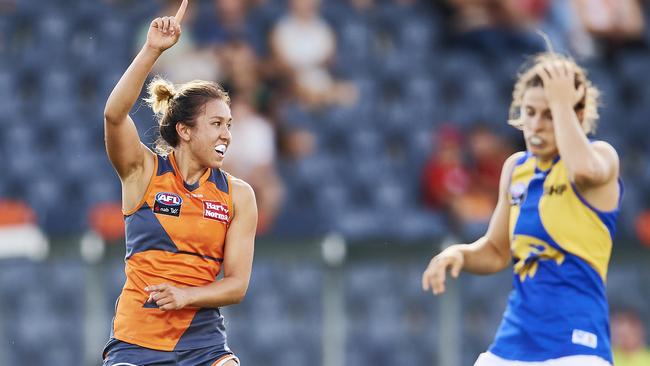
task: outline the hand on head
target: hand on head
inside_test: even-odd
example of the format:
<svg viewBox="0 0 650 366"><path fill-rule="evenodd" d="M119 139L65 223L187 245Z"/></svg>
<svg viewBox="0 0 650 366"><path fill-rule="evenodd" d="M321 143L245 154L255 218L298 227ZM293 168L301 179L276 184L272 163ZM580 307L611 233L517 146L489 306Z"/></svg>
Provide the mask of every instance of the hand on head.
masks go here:
<svg viewBox="0 0 650 366"><path fill-rule="evenodd" d="M571 106L574 106L585 97L586 87L582 82L576 89L575 82L577 75L577 69L573 63L567 60L557 59L553 59L541 63L535 66L535 72L542 80L547 100L550 105L565 103L571 103Z"/></svg>

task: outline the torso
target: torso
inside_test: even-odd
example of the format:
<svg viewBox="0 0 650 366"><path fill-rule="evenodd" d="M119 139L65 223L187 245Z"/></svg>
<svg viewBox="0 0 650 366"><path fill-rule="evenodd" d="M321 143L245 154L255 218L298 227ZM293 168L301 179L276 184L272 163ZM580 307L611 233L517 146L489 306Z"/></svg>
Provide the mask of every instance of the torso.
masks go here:
<svg viewBox="0 0 650 366"><path fill-rule="evenodd" d="M172 154L168 158L155 156L153 173L142 200L132 212L125 212L127 253L125 270L127 279L117 305L112 334L114 338L145 347L160 350L180 350L225 344L226 340L223 320L218 309L185 308L181 310L165 312L156 308L154 304L146 303L148 295L144 290L144 286L165 283L180 287L203 286L213 282L221 269L226 235L233 211L231 177L217 169L208 169L195 185L187 185L181 177Z"/></svg>
<svg viewBox="0 0 650 366"><path fill-rule="evenodd" d="M540 361L573 355L595 355L611 362L611 356L607 302L605 296L605 280L612 247L618 209L603 211L591 205L568 178L564 163L558 158L547 167L539 167L537 159L527 153L517 162L512 174L508 194L510 201L509 230L514 268L513 288L504 318L490 351L503 358L524 361ZM618 193L615 197L618 207Z"/></svg>

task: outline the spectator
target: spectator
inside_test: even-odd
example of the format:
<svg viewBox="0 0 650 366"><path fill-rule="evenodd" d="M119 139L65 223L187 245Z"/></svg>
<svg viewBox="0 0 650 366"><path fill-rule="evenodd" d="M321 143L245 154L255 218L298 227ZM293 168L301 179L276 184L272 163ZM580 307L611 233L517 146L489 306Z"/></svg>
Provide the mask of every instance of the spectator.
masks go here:
<svg viewBox="0 0 650 366"><path fill-rule="evenodd" d="M235 40L223 46L220 58L224 73L223 84L227 86L235 94L251 103L256 110L266 113L271 109L270 104L271 95L265 81L262 77L260 70L262 66L253 49L249 44L241 40Z"/></svg>
<svg viewBox="0 0 650 366"><path fill-rule="evenodd" d="M331 27L321 16L319 10L320 0L289 0L289 13L283 18L277 22L271 33L271 50L274 62L279 72L291 81L294 96L298 97L304 104L314 107L318 107L332 103L349 104L356 100L354 88L348 84L335 81L330 74L328 67L334 58L336 50L336 41L334 33Z"/></svg>
<svg viewBox="0 0 650 366"><path fill-rule="evenodd" d="M276 216L282 206L284 195L284 188L276 170L275 162L276 156L276 139L274 127L262 116L257 113L247 98L240 96L233 99L232 110L234 122L231 131L234 143L229 147L229 155L224 164L224 169L235 176L248 182L253 188L256 193L258 212L258 233L263 234L270 229Z"/></svg>
<svg viewBox="0 0 650 366"><path fill-rule="evenodd" d="M650 351L647 346L644 326L638 314L638 313L629 310L625 311L617 312L612 315L612 341L614 357L615 366L645 366L650 365Z"/></svg>
<svg viewBox="0 0 650 366"><path fill-rule="evenodd" d="M501 54L506 51L517 50L526 53L534 53L543 50L543 42L530 30L544 18L549 5L549 0L530 0L524 1L502 0L447 0L453 15L451 26L453 37L453 42L470 49L478 49L485 52L495 52Z"/></svg>
<svg viewBox="0 0 650 366"><path fill-rule="evenodd" d="M266 34L255 21L257 19L251 19L251 10L253 7L250 1L240 0L213 0L213 5L208 12L199 15L194 29L197 35L197 41L201 47L215 47L220 51L223 46L235 41L241 41L250 45L259 56L264 53L265 44L267 40L263 35Z"/></svg>
<svg viewBox="0 0 650 366"><path fill-rule="evenodd" d="M474 184L485 189L488 193L493 196L495 204L497 199L501 167L508 156L512 153L512 149L508 145L502 138L491 130L487 125L477 124L471 130L468 137L468 142L470 157L473 163L473 170L472 175Z"/></svg>
<svg viewBox="0 0 650 366"><path fill-rule="evenodd" d="M639 0L574 0L576 13L586 30L596 37L605 41L618 42L633 40L637 40L643 37L644 28L645 28L643 13Z"/></svg>
<svg viewBox="0 0 650 366"><path fill-rule="evenodd" d="M468 191L470 183L470 174L463 162L462 141L462 135L460 131L450 126L446 126L441 128L438 134L437 139L436 149L425 166L422 178L423 180L423 190L425 203L432 208L438 209L449 210L453 201L460 196Z"/></svg>
<svg viewBox="0 0 650 366"><path fill-rule="evenodd" d="M635 225L634 225L637 236L642 245L647 246L645 247L650 247L650 211L644 210L638 214L635 220Z"/></svg>
<svg viewBox="0 0 650 366"><path fill-rule="evenodd" d="M452 127L447 126L442 128L438 136L438 147L427 164L423 174L423 185L425 201L430 207L445 210L452 225L454 234L464 237L474 236L478 232L484 230L488 222L497 198L501 164L505 161L507 150L503 149L501 140L490 131L482 126L478 126L470 132L468 139L469 151L463 151L463 145L464 139L460 131ZM474 165L465 164L464 159L464 153L469 153Z"/></svg>
<svg viewBox="0 0 650 366"><path fill-rule="evenodd" d="M176 46L163 54L155 65L154 69L152 70L154 74L162 75L168 80L174 83L179 84L197 79L212 80L220 80L222 76L221 67L217 55L212 47L199 47L197 43L197 33L193 32L192 25L196 19L196 15L192 6L186 14L185 23L182 29L183 35ZM174 14L178 6L178 0L164 0L163 5L157 16L164 16L170 14ZM135 44L140 45L144 43L150 23L149 21L141 25Z"/></svg>

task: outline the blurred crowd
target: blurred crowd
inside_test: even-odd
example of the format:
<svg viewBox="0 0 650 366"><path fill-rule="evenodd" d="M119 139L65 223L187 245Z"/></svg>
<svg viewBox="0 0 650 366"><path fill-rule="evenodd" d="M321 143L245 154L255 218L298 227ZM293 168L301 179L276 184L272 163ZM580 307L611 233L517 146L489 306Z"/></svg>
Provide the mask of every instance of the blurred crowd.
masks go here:
<svg viewBox="0 0 650 366"><path fill-rule="evenodd" d="M257 192L261 235L313 235L336 230L354 239L383 236L409 240L451 235L472 239L484 229L495 203L501 164L510 153L523 147L520 136L505 123L513 80L524 57L548 48L537 30L546 32L555 51L571 54L588 68L605 96L601 135L620 149L634 203L623 214L630 237L650 244L650 234L645 233L648 192L639 184L650 176L638 160L647 153L634 129L644 123L646 96L636 74L648 69L648 2L637 0L438 0L195 0L186 16L181 41L157 62L155 72L179 84L196 78L220 81L231 94L234 120L232 145L224 169L249 182ZM101 152L101 105L119 75L143 43L151 18L174 13L178 0L139 1L105 0L80 4L66 0L56 0L44 5L29 1L1 0L0 51L14 60L1 61L8 71L0 72L0 105L6 105L5 93L21 100L3 119L1 162L11 167L0 180L0 195L14 205L21 201L35 212L29 217L50 232L70 233L90 227L105 237L118 237L122 226L106 217L118 215L119 187ZM65 161L56 174L67 175L54 183L42 177L34 181L29 170L51 165L52 152ZM133 112L145 142L155 140L151 112L141 107ZM67 126L69 133L51 135L58 120L69 116L77 118ZM28 151L42 146L43 133L52 146L45 158ZM57 41L70 43L70 49L40 53L37 49L55 45ZM75 194L75 200L64 208L54 196ZM86 172L92 167L103 170L87 183ZM621 132L615 124L629 120L629 132ZM406 222L397 224L386 219L397 214ZM67 209L82 213L62 220ZM54 102L38 106L40 98L51 98ZM90 145L91 155L77 145ZM41 130L30 130L28 121ZM65 89L73 83L75 93Z"/></svg>
<svg viewBox="0 0 650 366"><path fill-rule="evenodd" d="M440 238L471 240L484 231L496 201L501 164L513 151L525 149L519 132L506 124L515 76L528 55L548 49L537 29L547 34L554 50L574 56L605 95L597 137L612 142L621 156L625 195L615 251L621 246L637 250L650 244L650 150L646 141L650 99L649 0L191 0L180 42L161 57L154 71L177 84L197 78L219 81L232 94L233 139L223 168L250 183L256 191L260 215L259 236L309 238L336 231L353 240L440 242ZM0 211L0 257L48 258L48 238L83 235L81 254L96 259L101 255L98 240L121 242L124 234L119 182L104 152L102 114L107 96L144 41L148 24L155 16L175 14L179 0L0 0ZM418 282L420 268L411 268L407 279L394 277L408 272L370 265L352 267L347 294L351 307L360 309L351 318L351 359L404 363L404 357L433 356L429 342L439 331L424 314L433 305L417 288L403 285ZM255 263L260 285L250 287L265 294L241 308L243 352L256 342L269 346L258 352L262 363L290 352L277 352L273 332L289 325L306 328L314 347L295 347L302 339L288 341L285 349L318 358L320 302L321 278L309 273L321 271L320 262L305 262L298 272L272 263ZM75 320L84 312L76 287L88 275L77 262L51 267L55 275L38 277L22 263L7 267L13 275L0 276L9 300L27 292L28 307L19 302L9 304L20 316L28 346L23 348L25 358L41 348L43 330L34 328L34 313L41 324L67 318L52 316L52 301ZM648 354L643 326L635 313L621 309L611 318L617 365L648 365ZM494 301L494 287L483 278L465 289L472 296L467 317L468 349L483 349L490 336L485 313L500 317L502 310ZM374 319L407 307L403 324L412 337L402 337L397 354L383 347L389 334ZM646 304L647 284L636 275L611 279L617 300L637 296L636 304ZM153 113L143 106L131 111L145 144L155 141ZM309 315L304 321L283 320L279 315L293 306ZM59 343L69 338L53 326L50 337ZM14 284L31 277L33 286L27 289ZM43 291L42 277L52 281L51 291ZM121 262L106 274L118 276L123 266ZM120 289L124 280L118 277L110 288ZM625 266L611 275L636 270ZM300 283L278 288L286 280ZM397 300L409 298L408 306Z"/></svg>

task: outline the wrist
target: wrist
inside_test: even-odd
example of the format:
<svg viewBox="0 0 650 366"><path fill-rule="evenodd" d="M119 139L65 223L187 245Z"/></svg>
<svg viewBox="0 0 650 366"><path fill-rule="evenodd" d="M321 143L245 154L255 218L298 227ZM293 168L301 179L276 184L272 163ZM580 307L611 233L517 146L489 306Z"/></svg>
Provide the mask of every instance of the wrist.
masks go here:
<svg viewBox="0 0 650 366"><path fill-rule="evenodd" d="M559 98L556 100L548 100L548 105L550 110L552 111L554 110L573 109L573 105L568 101L568 98Z"/></svg>
<svg viewBox="0 0 650 366"><path fill-rule="evenodd" d="M184 297L185 302L184 307L190 306L194 306L194 305L196 301L196 295L194 289L195 288L187 287L189 288L184 288L182 289Z"/></svg>
<svg viewBox="0 0 650 366"><path fill-rule="evenodd" d="M153 46L146 42L141 51L142 53L156 57L158 57L162 54L164 50Z"/></svg>

